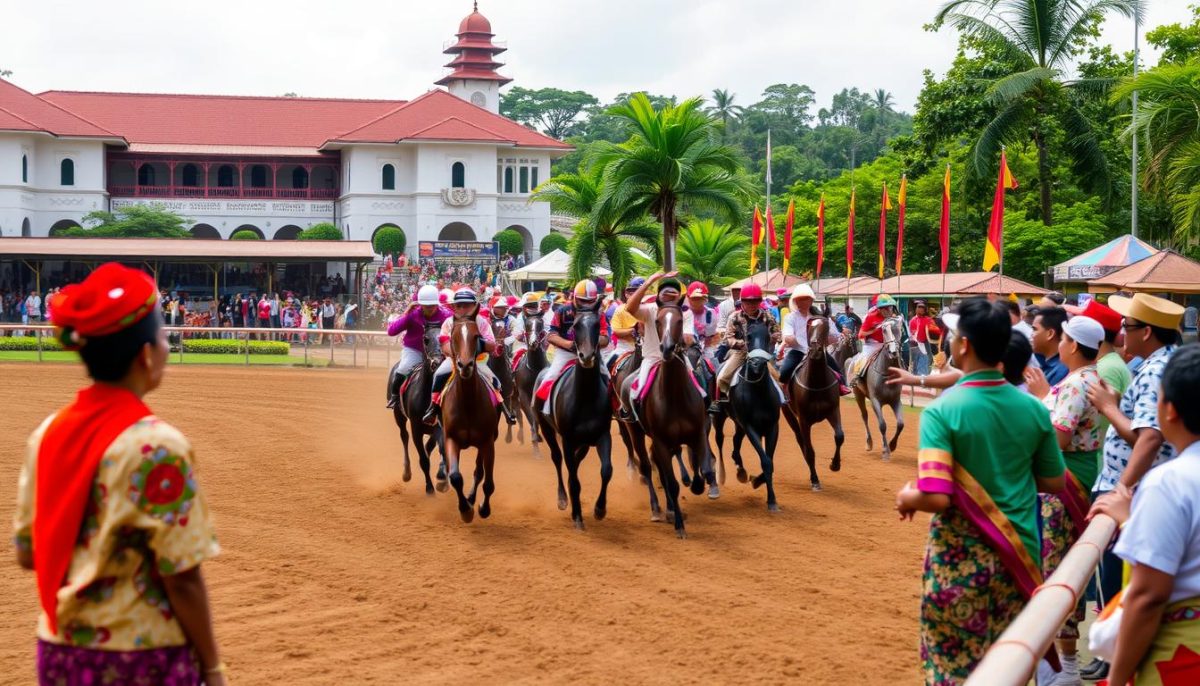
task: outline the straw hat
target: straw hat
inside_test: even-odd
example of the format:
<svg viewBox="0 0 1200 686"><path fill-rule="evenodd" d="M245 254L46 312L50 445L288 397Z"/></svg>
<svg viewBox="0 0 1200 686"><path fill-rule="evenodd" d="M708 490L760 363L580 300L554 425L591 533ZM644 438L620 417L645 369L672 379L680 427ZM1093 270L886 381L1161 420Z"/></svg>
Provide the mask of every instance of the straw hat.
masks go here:
<svg viewBox="0 0 1200 686"><path fill-rule="evenodd" d="M1108 306L1124 316L1164 329L1178 329L1183 318L1184 310L1182 306L1165 299L1143 293L1137 293L1132 298L1114 295L1108 299Z"/></svg>

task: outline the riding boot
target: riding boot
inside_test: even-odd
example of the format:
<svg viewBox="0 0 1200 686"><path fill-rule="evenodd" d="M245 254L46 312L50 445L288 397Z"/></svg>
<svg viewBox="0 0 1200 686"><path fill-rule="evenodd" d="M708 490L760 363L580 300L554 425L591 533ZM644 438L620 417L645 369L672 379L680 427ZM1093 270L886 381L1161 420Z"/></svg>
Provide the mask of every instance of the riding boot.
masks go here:
<svg viewBox="0 0 1200 686"><path fill-rule="evenodd" d="M434 426L437 424L440 414L440 406L432 402L422 418L423 423L429 426Z"/></svg>
<svg viewBox="0 0 1200 686"><path fill-rule="evenodd" d="M728 407L728 400L726 396L722 396L711 403L707 410L709 414L716 416L727 413Z"/></svg>
<svg viewBox="0 0 1200 686"><path fill-rule="evenodd" d="M512 426L516 425L517 421L516 415L508 408L505 405L501 404L500 409L508 425Z"/></svg>
<svg viewBox="0 0 1200 686"><path fill-rule="evenodd" d="M397 406L398 398L396 395L392 395L388 400L387 405L387 409L393 409Z"/></svg>

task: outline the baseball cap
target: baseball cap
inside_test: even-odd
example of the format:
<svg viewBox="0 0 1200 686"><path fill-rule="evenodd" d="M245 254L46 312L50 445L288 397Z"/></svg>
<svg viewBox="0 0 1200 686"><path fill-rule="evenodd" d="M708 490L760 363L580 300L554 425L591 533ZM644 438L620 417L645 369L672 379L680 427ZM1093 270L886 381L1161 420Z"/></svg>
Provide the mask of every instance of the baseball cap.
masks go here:
<svg viewBox="0 0 1200 686"><path fill-rule="evenodd" d="M1070 318L1063 326L1063 332L1084 347L1098 349L1103 341L1105 335L1103 326L1095 320L1089 317L1081 315Z"/></svg>
<svg viewBox="0 0 1200 686"><path fill-rule="evenodd" d="M1091 318L1101 324L1105 331L1112 332L1117 332L1121 330L1122 320L1122 315L1106 305L1092 299L1084 307L1072 306L1063 306L1072 316L1083 316Z"/></svg>

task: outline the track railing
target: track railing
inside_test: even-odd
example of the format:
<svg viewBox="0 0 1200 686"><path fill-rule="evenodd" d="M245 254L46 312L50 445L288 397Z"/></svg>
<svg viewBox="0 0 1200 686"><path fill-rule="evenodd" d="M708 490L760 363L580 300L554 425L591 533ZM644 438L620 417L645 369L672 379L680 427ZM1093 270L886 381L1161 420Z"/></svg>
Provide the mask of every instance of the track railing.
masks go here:
<svg viewBox="0 0 1200 686"><path fill-rule="evenodd" d="M330 365L357 367L361 366L370 367L373 353L377 364L382 360L385 367L390 367L395 350L400 346L400 337L390 338L385 331L368 331L352 329L250 328L178 326L165 326L171 343L172 359L183 363L187 354L206 354L202 349L186 353L184 344L187 340L280 341L289 342L289 355L296 356L298 365L311 366L316 360L327 358ZM59 350L58 346L48 342L54 340L54 326L0 322L0 335L8 336L18 333L36 340L34 347L38 361L45 361L44 353ZM242 352L229 354L242 356L247 366L258 353L250 353L250 345L244 345Z"/></svg>
<svg viewBox="0 0 1200 686"><path fill-rule="evenodd" d="M1057 633L1083 593L1104 551L1116 532L1116 521L1105 515L1097 515L1069 551L1053 574L1037 590L1027 605L990 649L966 682L966 686L1024 686L1029 683L1041 657L1045 654Z"/></svg>

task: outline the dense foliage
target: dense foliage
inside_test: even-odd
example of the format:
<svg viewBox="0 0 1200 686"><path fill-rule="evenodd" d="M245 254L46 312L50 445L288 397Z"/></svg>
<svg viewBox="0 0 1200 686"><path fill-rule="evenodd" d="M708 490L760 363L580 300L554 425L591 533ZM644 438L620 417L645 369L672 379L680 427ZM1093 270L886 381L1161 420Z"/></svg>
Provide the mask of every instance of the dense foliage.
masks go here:
<svg viewBox="0 0 1200 686"><path fill-rule="evenodd" d="M255 232L248 229L239 229L230 236L230 240L261 240L261 237Z"/></svg>
<svg viewBox="0 0 1200 686"><path fill-rule="evenodd" d="M406 237L404 233L400 228L392 226L388 226L380 229L376 232L373 238L373 248L376 253L382 256L397 256L404 252L406 245Z"/></svg>
<svg viewBox="0 0 1200 686"><path fill-rule="evenodd" d="M188 220L170 211L149 205L128 205L113 212L101 211L94 211L83 216L83 227L72 227L52 232L55 236L68 237L109 238L191 238L192 234L185 228Z"/></svg>
<svg viewBox="0 0 1200 686"><path fill-rule="evenodd" d="M542 255L544 255L555 250L567 250L569 242L567 238L561 234L554 233L550 233L540 240L539 249Z"/></svg>
<svg viewBox="0 0 1200 686"><path fill-rule="evenodd" d="M324 241L343 240L344 236L341 230L333 224L328 222L314 224L314 225L300 232L297 236L297 240L320 240Z"/></svg>
<svg viewBox="0 0 1200 686"><path fill-rule="evenodd" d="M517 255L524 252L524 239L522 235L516 231L511 229L506 229L494 234L493 239L498 245L500 255Z"/></svg>

